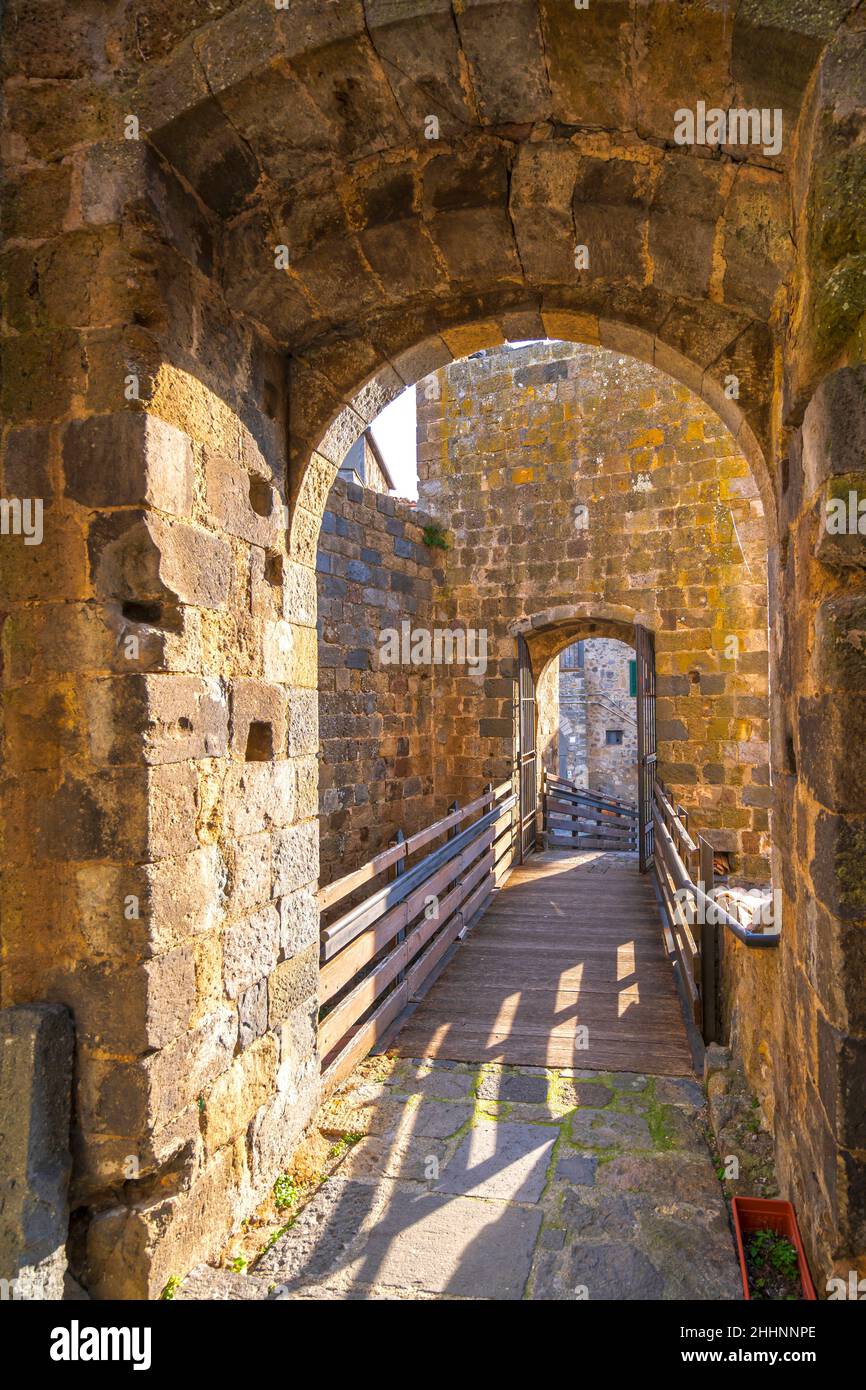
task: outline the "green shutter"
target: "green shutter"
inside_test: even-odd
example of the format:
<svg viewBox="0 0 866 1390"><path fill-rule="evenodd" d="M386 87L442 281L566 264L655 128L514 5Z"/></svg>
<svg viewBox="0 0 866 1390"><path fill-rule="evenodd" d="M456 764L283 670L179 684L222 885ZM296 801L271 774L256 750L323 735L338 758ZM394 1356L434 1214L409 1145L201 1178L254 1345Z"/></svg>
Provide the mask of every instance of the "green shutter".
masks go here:
<svg viewBox="0 0 866 1390"><path fill-rule="evenodd" d="M633 697L637 696L637 661L634 659L629 661L629 695Z"/></svg>

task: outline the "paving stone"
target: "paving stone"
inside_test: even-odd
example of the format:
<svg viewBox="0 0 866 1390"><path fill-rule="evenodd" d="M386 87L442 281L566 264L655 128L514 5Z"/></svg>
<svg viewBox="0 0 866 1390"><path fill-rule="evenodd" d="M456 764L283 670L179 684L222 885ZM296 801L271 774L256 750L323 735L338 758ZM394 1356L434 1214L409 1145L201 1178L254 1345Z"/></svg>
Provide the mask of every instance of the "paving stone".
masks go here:
<svg viewBox="0 0 866 1390"><path fill-rule="evenodd" d="M701 1129L697 1121L694 1110L666 1104L656 1112L656 1120L664 1132L665 1145L677 1149L692 1149L700 1146L702 1141Z"/></svg>
<svg viewBox="0 0 866 1390"><path fill-rule="evenodd" d="M646 1089L648 1080L647 1075L622 1072L616 1072L609 1075L610 1082L617 1090L640 1091Z"/></svg>
<svg viewBox="0 0 866 1390"><path fill-rule="evenodd" d="M270 1275L276 1281L285 1283L302 1278L313 1280L323 1279L345 1261L346 1252L359 1235L367 1219L377 1211L377 1191L369 1184L330 1178L318 1191L299 1215L290 1230L273 1245L256 1263L255 1276Z"/></svg>
<svg viewBox="0 0 866 1390"><path fill-rule="evenodd" d="M557 1250L562 1249L565 1243L566 1233L564 1229L556 1227L544 1227L539 1238L539 1248L550 1250Z"/></svg>
<svg viewBox="0 0 866 1390"><path fill-rule="evenodd" d="M569 1236L596 1239L604 1237L626 1239L634 1239L637 1231L637 1199L624 1194L594 1191L589 1192L585 1189L581 1191L566 1190L559 1209L559 1218L564 1224Z"/></svg>
<svg viewBox="0 0 866 1390"><path fill-rule="evenodd" d="M461 1100L473 1095L476 1076L475 1071L461 1071L438 1066L432 1071L425 1074L402 1077L393 1087L395 1094L406 1096L421 1096L425 1098L443 1100Z"/></svg>
<svg viewBox="0 0 866 1390"><path fill-rule="evenodd" d="M407 1108L401 1127L401 1132L416 1137L427 1137L446 1138L454 1134L464 1126L474 1113L474 1106L470 1103L462 1104L424 1100L419 1106Z"/></svg>
<svg viewBox="0 0 866 1390"><path fill-rule="evenodd" d="M653 1106L653 1098L649 1091L640 1092L624 1091L617 1091L615 1106L617 1111L626 1112L634 1114L644 1114Z"/></svg>
<svg viewBox="0 0 866 1390"><path fill-rule="evenodd" d="M666 1201L713 1205L720 1200L719 1184L706 1150L702 1156L690 1154L642 1155L628 1154L618 1155L601 1166L597 1178L598 1185L616 1190L664 1194Z"/></svg>
<svg viewBox="0 0 866 1390"><path fill-rule="evenodd" d="M554 1143L554 1136L543 1127L505 1121L499 1122L481 1121L462 1139L437 1188L441 1192L478 1196L506 1201L529 1203L538 1201L544 1188L547 1170Z"/></svg>
<svg viewBox="0 0 866 1390"><path fill-rule="evenodd" d="M404 1181L427 1184L436 1180L442 1171L451 1150L444 1140L430 1136L409 1136L398 1131L382 1135L369 1135L355 1144L340 1164L340 1178L376 1180L381 1177Z"/></svg>
<svg viewBox="0 0 866 1390"><path fill-rule="evenodd" d="M683 1211L676 1219L648 1210L640 1211L637 1244L662 1274L665 1284L665 1297L683 1299L737 1299L741 1297L741 1284L735 1254L734 1238L727 1224L726 1213L723 1209L708 1216Z"/></svg>
<svg viewBox="0 0 866 1390"><path fill-rule="evenodd" d="M614 1092L607 1086L601 1083L594 1083L567 1079L559 1083L556 1090L557 1100L563 1100L571 1106L581 1106L597 1108L605 1107L613 1100Z"/></svg>
<svg viewBox="0 0 866 1390"><path fill-rule="evenodd" d="M619 1242L576 1242L557 1255L541 1257L535 1269L531 1294L532 1299L566 1300L573 1299L628 1301L659 1299L663 1296L664 1279L649 1259L632 1245Z"/></svg>
<svg viewBox="0 0 866 1390"><path fill-rule="evenodd" d="M575 1143L601 1149L623 1146L630 1148L651 1149L653 1145L646 1121L640 1116L613 1111L580 1110L571 1116L570 1127L571 1140Z"/></svg>
<svg viewBox="0 0 866 1390"><path fill-rule="evenodd" d="M563 1112L547 1104L510 1104L506 1107L509 1119L523 1123L528 1123L561 1126L563 1118Z"/></svg>
<svg viewBox="0 0 866 1390"><path fill-rule="evenodd" d="M548 1093L548 1080L545 1074L530 1074L498 1073L486 1073L479 1084L477 1093L478 1097L514 1103L546 1102Z"/></svg>
<svg viewBox="0 0 866 1390"><path fill-rule="evenodd" d="M352 1093L344 1097L339 1095L331 1098L324 1109L320 1126L326 1133L382 1134L395 1131L407 1109L405 1100L392 1098L387 1092L380 1098L368 1098Z"/></svg>
<svg viewBox="0 0 866 1390"><path fill-rule="evenodd" d="M597 1157L570 1152L566 1150L559 1155L555 1175L557 1179L562 1179L583 1186L592 1186L595 1181L598 1162Z"/></svg>
<svg viewBox="0 0 866 1390"><path fill-rule="evenodd" d="M541 1212L465 1197L450 1197L440 1194L416 1194L405 1189L394 1189L390 1201L367 1235L362 1253L353 1261L354 1277L407 1290L413 1288L468 1297L512 1300L522 1298L542 1217Z"/></svg>
<svg viewBox="0 0 866 1390"><path fill-rule="evenodd" d="M702 1108L706 1102L706 1097L702 1086L696 1081L686 1078L656 1078L654 1090L655 1099L662 1103L687 1107Z"/></svg>

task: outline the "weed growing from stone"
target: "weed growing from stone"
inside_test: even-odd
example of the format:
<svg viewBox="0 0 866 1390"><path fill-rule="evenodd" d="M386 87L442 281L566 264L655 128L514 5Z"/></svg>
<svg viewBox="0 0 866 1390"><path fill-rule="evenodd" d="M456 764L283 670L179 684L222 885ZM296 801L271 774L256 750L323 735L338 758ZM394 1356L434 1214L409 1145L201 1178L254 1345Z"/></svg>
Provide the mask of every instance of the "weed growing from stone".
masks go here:
<svg viewBox="0 0 866 1390"><path fill-rule="evenodd" d="M423 540L425 545L430 548L445 550L450 549L450 544L444 531L438 523L432 523L423 527Z"/></svg>

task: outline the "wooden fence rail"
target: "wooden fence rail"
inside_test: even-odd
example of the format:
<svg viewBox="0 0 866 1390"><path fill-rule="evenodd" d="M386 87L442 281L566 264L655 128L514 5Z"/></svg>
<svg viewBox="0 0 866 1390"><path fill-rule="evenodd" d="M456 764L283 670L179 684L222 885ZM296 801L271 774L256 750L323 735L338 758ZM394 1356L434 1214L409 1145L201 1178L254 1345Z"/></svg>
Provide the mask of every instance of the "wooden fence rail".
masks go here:
<svg viewBox="0 0 866 1390"><path fill-rule="evenodd" d="M365 865L318 891L319 905L324 912L392 869L392 881L373 887L364 898L321 929L321 949L319 1043L324 1089L331 1089L369 1051L392 1024L456 940L483 908L511 865L515 844L515 797L510 780L495 788L488 785L482 796L406 839L400 840ZM413 854L445 836L444 843L410 866L407 862Z"/></svg>
<svg viewBox="0 0 866 1390"><path fill-rule="evenodd" d="M549 848L569 848L637 851L638 811L634 804L581 788L564 779L554 777L545 770L543 803L545 845Z"/></svg>

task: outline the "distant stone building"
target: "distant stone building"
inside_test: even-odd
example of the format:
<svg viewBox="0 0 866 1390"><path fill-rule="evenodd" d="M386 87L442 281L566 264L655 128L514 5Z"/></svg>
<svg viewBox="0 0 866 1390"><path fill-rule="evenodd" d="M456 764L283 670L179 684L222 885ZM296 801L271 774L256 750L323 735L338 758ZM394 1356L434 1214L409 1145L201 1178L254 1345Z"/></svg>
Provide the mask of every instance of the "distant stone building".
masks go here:
<svg viewBox="0 0 866 1390"><path fill-rule="evenodd" d="M380 494L395 490L395 485L386 463L370 430L366 430L356 441L346 455L337 475L348 483L353 483Z"/></svg>
<svg viewBox="0 0 866 1390"><path fill-rule="evenodd" d="M559 664L559 774L579 786L623 799L634 800L637 795L636 667L633 649L614 639L598 638L575 643L561 654Z"/></svg>

